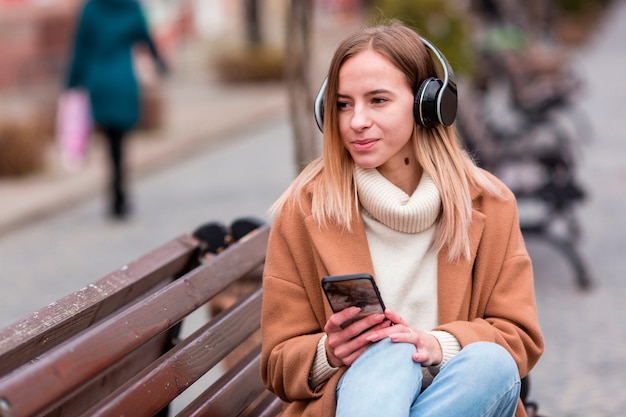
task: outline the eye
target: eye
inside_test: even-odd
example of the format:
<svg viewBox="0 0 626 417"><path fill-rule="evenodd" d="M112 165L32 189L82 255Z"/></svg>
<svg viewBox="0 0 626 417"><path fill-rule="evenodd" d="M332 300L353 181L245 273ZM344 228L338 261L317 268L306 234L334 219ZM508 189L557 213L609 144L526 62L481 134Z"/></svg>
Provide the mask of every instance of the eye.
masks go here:
<svg viewBox="0 0 626 417"><path fill-rule="evenodd" d="M337 105L338 110L342 110L348 108L350 105L350 103L346 101L339 101L338 100Z"/></svg>
<svg viewBox="0 0 626 417"><path fill-rule="evenodd" d="M375 97L372 99L372 103L375 104L383 104L387 102L389 100L383 97Z"/></svg>

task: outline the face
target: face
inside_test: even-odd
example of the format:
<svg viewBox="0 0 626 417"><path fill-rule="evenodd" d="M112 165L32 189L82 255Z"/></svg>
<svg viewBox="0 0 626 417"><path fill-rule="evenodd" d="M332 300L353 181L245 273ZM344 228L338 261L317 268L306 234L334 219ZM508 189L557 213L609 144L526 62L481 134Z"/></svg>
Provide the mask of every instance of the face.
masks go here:
<svg viewBox="0 0 626 417"><path fill-rule="evenodd" d="M413 107L414 94L402 72L383 56L372 50L366 50L347 59L338 72L338 117L339 129L343 143L357 165L364 168L377 168L387 179L396 175L398 170L408 171L408 161L415 161L410 141L414 126ZM414 169L415 163L411 163Z"/></svg>

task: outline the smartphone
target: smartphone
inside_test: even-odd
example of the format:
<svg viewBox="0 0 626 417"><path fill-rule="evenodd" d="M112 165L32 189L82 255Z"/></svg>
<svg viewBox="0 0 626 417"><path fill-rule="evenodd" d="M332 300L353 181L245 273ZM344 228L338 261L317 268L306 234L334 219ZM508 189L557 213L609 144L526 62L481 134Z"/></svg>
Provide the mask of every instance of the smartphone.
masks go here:
<svg viewBox="0 0 626 417"><path fill-rule="evenodd" d="M343 323L342 326L344 328L368 315L375 313L383 313L385 309L384 304L379 291L373 278L370 274L362 273L356 274L326 276L322 280L322 286L333 312L335 313L349 307L356 306L361 308L360 313L353 318Z"/></svg>

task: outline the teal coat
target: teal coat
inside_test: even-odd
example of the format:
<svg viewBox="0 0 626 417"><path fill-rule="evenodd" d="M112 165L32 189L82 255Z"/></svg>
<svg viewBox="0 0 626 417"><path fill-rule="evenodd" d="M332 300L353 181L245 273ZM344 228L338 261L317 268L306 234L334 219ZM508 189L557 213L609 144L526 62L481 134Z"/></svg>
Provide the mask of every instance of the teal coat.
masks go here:
<svg viewBox="0 0 626 417"><path fill-rule="evenodd" d="M88 0L83 7L76 33L67 83L67 88L82 87L88 91L91 101L92 111L95 124L102 127L129 130L135 126L140 117L140 101L139 86L133 66L132 51L135 46L142 43L148 47L154 58L160 71L165 71L165 65L158 53L150 34L141 8L136 0Z"/></svg>

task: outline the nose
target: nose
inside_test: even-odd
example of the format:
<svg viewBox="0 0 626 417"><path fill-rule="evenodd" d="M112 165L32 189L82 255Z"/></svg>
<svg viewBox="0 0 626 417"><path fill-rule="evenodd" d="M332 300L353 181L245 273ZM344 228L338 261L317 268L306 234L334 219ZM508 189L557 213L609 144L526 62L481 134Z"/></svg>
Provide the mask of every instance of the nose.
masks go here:
<svg viewBox="0 0 626 417"><path fill-rule="evenodd" d="M350 122L351 128L356 131L361 131L371 126L372 122L371 116L368 107L362 104L355 104Z"/></svg>

